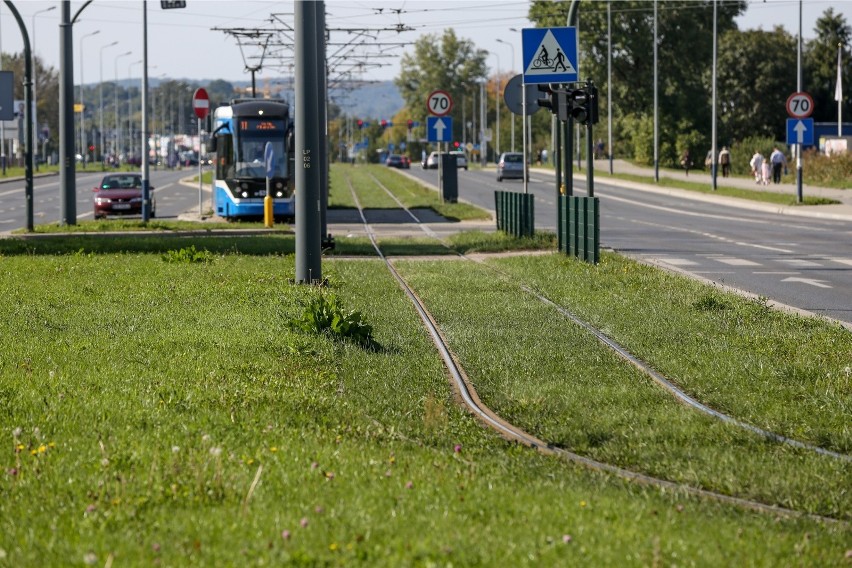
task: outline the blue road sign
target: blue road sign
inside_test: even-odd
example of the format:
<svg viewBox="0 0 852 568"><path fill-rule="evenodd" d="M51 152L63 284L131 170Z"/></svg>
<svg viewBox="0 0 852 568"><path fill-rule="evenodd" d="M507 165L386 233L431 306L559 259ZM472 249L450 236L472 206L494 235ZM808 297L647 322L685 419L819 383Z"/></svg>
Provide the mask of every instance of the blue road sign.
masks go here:
<svg viewBox="0 0 852 568"><path fill-rule="evenodd" d="M814 120L811 118L792 118L787 120L787 144L801 144L805 146L810 146L814 145Z"/></svg>
<svg viewBox="0 0 852 568"><path fill-rule="evenodd" d="M273 148L271 142L267 142L265 146L264 157L265 164L266 170L266 178L272 178L275 170L275 158Z"/></svg>
<svg viewBox="0 0 852 568"><path fill-rule="evenodd" d="M522 29L523 72L524 84L549 83L564 83L578 81L577 32L576 27L562 27L558 28L528 28Z"/></svg>
<svg viewBox="0 0 852 568"><path fill-rule="evenodd" d="M444 116L445 117L427 117L427 140L430 142L449 142L452 138L452 118Z"/></svg>

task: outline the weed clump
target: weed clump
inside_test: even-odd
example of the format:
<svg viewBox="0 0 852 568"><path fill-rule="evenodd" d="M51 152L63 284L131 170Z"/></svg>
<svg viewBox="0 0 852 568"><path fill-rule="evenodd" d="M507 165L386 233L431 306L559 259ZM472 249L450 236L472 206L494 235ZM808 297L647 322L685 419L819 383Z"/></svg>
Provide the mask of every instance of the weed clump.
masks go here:
<svg viewBox="0 0 852 568"><path fill-rule="evenodd" d="M365 322L361 313L357 311L346 311L339 297L332 293L320 289L305 302L301 315L290 322L292 328L310 333L325 334L338 339L349 339L364 347L374 347L373 327Z"/></svg>

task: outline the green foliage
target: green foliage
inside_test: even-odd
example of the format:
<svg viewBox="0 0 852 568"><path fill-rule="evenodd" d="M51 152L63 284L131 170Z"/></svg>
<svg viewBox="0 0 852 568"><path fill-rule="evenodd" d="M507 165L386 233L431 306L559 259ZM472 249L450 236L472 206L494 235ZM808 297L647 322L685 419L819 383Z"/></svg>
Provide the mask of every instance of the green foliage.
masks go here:
<svg viewBox="0 0 852 568"><path fill-rule="evenodd" d="M752 135L744 138L736 142L730 147L731 159L731 170L734 175L751 175L751 168L749 164L755 151L759 151L767 161L774 148L785 148L785 144L777 142L772 136Z"/></svg>
<svg viewBox="0 0 852 568"><path fill-rule="evenodd" d="M848 152L844 154L827 156L814 150L810 150L803 153L803 170L806 183L817 185L852 189L852 153Z"/></svg>
<svg viewBox="0 0 852 568"><path fill-rule="evenodd" d="M209 263L213 261L215 257L212 253L206 250L198 251L194 244L189 247L182 248L178 250L168 250L162 257L163 261L171 263L185 263L189 264L202 263Z"/></svg>
<svg viewBox="0 0 852 568"><path fill-rule="evenodd" d="M375 344L372 326L363 321L362 313L355 311L346 311L337 295L319 288L315 288L305 303L301 315L291 320L290 324L292 328L315 334L325 334L338 339L349 339L362 346L370 347Z"/></svg>

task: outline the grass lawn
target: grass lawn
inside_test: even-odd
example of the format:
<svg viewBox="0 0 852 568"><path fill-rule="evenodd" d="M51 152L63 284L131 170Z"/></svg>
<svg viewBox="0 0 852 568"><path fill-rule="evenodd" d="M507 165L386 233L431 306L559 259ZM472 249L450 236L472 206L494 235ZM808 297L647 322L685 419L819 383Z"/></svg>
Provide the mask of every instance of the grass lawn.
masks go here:
<svg viewBox="0 0 852 568"><path fill-rule="evenodd" d="M373 326L377 349L294 330L290 323L318 289L293 285L292 234L264 236L74 237L66 248L54 238L0 242L0 284L7 298L0 306L0 422L5 440L0 485L0 565L361 565L554 566L577 565L842 565L852 535L848 524L771 516L630 484L503 441L457 405L440 361L409 302L382 264L372 259L323 261L328 290ZM727 310L702 310L683 305L697 285L644 273L645 268L608 257L598 270L549 255L490 261L516 276L506 282L474 263L407 261L401 266L441 322L488 402L531 430L599 458L812 511L848 516L848 468L755 440L685 411L590 341L517 290L521 275L576 310L575 296L593 290L600 296L583 315L653 362L677 374L692 391L734 414L848 450L848 405L848 385L840 359L827 351L847 349L850 340L831 329L716 298ZM800 358L777 360L757 378L747 372L725 373L725 364L702 350L690 356L703 333L710 350L720 348L726 332L754 340L752 372L789 349L759 336L807 334L808 350ZM697 338L680 346L655 344L664 313L644 322L634 299L672 296L678 314L691 312L699 323L678 329ZM634 312L616 319L619 304L633 305Z"/></svg>

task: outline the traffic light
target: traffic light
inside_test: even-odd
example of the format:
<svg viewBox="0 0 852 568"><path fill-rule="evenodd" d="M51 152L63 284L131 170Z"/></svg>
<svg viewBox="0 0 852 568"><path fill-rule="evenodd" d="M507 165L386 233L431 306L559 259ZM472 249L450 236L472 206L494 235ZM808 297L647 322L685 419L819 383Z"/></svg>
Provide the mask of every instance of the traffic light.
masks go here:
<svg viewBox="0 0 852 568"><path fill-rule="evenodd" d="M359 130L363 129L364 125L364 121L360 119L357 121L357 125Z"/></svg>
<svg viewBox="0 0 852 568"><path fill-rule="evenodd" d="M579 89L575 90L570 93L570 113L574 120L581 124L588 125L598 123L598 110L597 89L594 85L590 84L584 89Z"/></svg>
<svg viewBox="0 0 852 568"><path fill-rule="evenodd" d="M453 145L454 145L454 148L458 149L460 147L460 143L457 141L455 141Z"/></svg>
<svg viewBox="0 0 852 568"><path fill-rule="evenodd" d="M414 125L414 121L411 119L410 118L407 122L407 127L409 131L411 131Z"/></svg>
<svg viewBox="0 0 852 568"><path fill-rule="evenodd" d="M557 114L557 109L554 103L553 94L553 90L549 84L538 84L537 88L539 92L544 93L544 96L537 99L538 106L550 110L553 114Z"/></svg>

